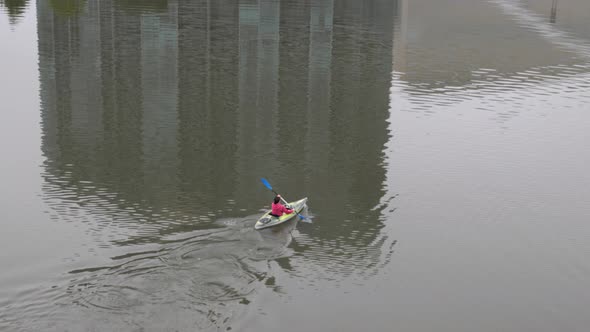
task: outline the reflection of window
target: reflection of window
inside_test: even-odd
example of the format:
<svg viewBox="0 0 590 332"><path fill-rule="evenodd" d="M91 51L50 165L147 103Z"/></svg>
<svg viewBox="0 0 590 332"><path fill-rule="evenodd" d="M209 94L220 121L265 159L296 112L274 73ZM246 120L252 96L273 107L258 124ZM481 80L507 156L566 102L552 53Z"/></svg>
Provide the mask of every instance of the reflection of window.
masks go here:
<svg viewBox="0 0 590 332"><path fill-rule="evenodd" d="M240 4L240 23L243 24L257 25L259 20L259 17L258 6L256 6L245 4Z"/></svg>
<svg viewBox="0 0 590 332"><path fill-rule="evenodd" d="M317 29L325 30L330 31L332 30L332 11L333 11L332 7L323 7L317 6L319 7L312 7L311 18L311 24Z"/></svg>

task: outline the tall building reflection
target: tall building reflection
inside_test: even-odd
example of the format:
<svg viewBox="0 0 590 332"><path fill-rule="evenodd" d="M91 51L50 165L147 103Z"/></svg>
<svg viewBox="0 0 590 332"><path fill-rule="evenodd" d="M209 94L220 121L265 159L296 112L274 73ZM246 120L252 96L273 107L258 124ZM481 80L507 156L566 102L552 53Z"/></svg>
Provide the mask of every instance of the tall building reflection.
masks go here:
<svg viewBox="0 0 590 332"><path fill-rule="evenodd" d="M43 150L47 160L47 181L56 187L78 188L83 180L114 193L118 205L151 212L174 211L175 215L223 217L245 213L228 209L228 201L255 213L270 195L260 192L258 177L271 174L296 197L313 193L310 203L330 231L314 234L314 241L328 247L339 241L360 248L376 241L382 226L378 209L384 179L383 148L389 136L387 129L393 43L393 18L397 9L397 1L374 0L361 2L350 0L285 1L259 0L186 1L176 0L147 2L104 0L88 2L78 15L58 15L47 2L38 1L39 58L43 120ZM175 223L158 224L159 235L186 229ZM349 235L360 229L363 236Z"/></svg>

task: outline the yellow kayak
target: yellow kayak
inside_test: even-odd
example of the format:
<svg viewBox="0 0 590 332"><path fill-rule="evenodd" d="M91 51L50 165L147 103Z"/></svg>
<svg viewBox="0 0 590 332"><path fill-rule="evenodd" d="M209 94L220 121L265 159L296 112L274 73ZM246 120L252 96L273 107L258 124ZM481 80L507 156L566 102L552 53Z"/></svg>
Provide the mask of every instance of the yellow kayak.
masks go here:
<svg viewBox="0 0 590 332"><path fill-rule="evenodd" d="M261 229L278 225L283 223L289 220L295 216L303 209L307 200L307 196L297 201L292 202L288 204L295 212L288 214L283 214L282 216L278 217L271 215L271 210L270 210L263 214L259 220L255 223L255 229Z"/></svg>

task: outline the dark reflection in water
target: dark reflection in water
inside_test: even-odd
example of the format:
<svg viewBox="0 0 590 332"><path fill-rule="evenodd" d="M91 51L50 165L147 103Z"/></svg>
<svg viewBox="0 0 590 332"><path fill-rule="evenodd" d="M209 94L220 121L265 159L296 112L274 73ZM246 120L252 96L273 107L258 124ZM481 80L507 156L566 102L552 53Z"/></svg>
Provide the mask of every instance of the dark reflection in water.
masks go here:
<svg viewBox="0 0 590 332"><path fill-rule="evenodd" d="M0 7L1 9L5 10L11 24L15 24L19 21L17 20L22 17L25 11L28 6L28 0L0 0L0 5L6 8Z"/></svg>
<svg viewBox="0 0 590 332"><path fill-rule="evenodd" d="M53 14L48 4L40 4L38 17L43 118L43 150L47 158L47 196L59 197L60 187L80 194L93 187L96 195L102 192L121 208L134 207L148 223L157 221L151 215L169 210L192 222L230 216L239 216L268 204L269 196L257 180L261 176L269 177L275 186L286 190L292 198L310 195L315 214L322 216L323 225L339 225L320 234L318 238L335 239L350 233L349 227L368 227L374 238L380 228L378 205L383 194L383 146L388 138L387 126L392 44L392 3L320 2L316 5L281 2L223 3L167 2L165 6L150 5L133 12L132 0L123 7L104 1L88 3L85 15L66 18ZM159 235L176 232L175 225L159 224ZM157 238L136 239L140 241L156 242ZM140 220L128 220L136 227Z"/></svg>
<svg viewBox="0 0 590 332"><path fill-rule="evenodd" d="M369 277L389 260L392 244L382 232L385 170L383 148L389 137L387 126L391 81L394 19L397 1L273 1L269 0L219 1L160 1L106 0L81 2L82 9L58 9L50 2L40 1L37 8L42 115L42 149L45 156L44 197L51 209L51 217L60 222L84 223L98 248L129 247L128 254L115 257L105 266L89 266L69 272L74 275L57 288L66 292L45 297L61 304L55 319L70 320L73 312L72 302L96 313L122 311L138 315L170 310L169 314L200 313L180 326L202 320L217 326L230 326L233 304L248 304L259 287L279 288L266 262L275 261L283 270L298 276L297 268L304 266L309 277L339 280L348 276ZM257 233L251 228L261 208L268 205L272 196L258 181L263 176L291 200L306 196L315 223L301 226L294 243L290 242L296 221L278 230ZM306 261L293 266L292 259Z"/></svg>

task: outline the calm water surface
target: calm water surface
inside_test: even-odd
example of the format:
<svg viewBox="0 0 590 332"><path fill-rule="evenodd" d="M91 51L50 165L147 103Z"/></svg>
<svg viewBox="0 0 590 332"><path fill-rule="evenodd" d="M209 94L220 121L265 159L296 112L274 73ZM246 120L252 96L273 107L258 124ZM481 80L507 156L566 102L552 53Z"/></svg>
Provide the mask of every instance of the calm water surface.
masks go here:
<svg viewBox="0 0 590 332"><path fill-rule="evenodd" d="M590 300L590 173L590 3L584 0L397 1L393 0L221 1L148 0L25 1L0 1L0 126L1 178L0 331L587 331ZM291 200L308 196L307 222L296 221L258 232L252 226L274 197L258 180L267 177L275 188Z"/></svg>

